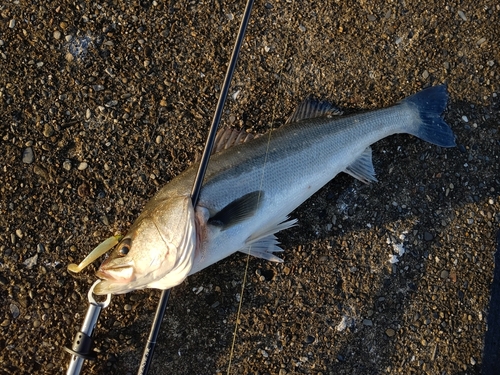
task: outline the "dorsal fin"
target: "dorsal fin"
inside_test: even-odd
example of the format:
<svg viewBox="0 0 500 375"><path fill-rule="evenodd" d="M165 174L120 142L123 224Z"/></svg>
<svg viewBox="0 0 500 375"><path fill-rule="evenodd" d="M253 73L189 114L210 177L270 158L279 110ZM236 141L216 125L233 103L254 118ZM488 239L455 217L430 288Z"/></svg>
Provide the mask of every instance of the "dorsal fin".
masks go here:
<svg viewBox="0 0 500 375"><path fill-rule="evenodd" d="M232 128L220 128L217 133L211 155L236 145L244 143L255 138L259 138L260 134L255 134L249 133L243 129L244 130L239 130ZM194 162L199 162L201 159L201 153L196 153Z"/></svg>
<svg viewBox="0 0 500 375"><path fill-rule="evenodd" d="M327 101L320 101L313 98L309 97L301 103L287 120L285 124L289 124L295 122L307 119L337 115L341 115L342 111L331 103Z"/></svg>

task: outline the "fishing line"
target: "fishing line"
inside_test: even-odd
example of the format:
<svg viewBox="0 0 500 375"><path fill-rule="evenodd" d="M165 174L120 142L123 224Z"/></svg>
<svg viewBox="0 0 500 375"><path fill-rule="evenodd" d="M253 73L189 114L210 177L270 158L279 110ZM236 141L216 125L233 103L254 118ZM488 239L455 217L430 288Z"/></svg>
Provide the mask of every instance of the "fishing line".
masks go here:
<svg viewBox="0 0 500 375"><path fill-rule="evenodd" d="M270 126L266 147L266 151L263 163L259 189L258 202L260 202L262 188L265 174L265 170L268 159L270 144L272 133L274 120L276 119L276 115L278 104L278 97L282 84L282 73L286 62L286 58L288 51L288 44L291 32L290 33L291 23L291 17L288 22L288 31L285 36L285 39L283 55L283 61L278 72L278 83L276 86L275 93L274 106L272 112ZM249 266L251 247L251 245L247 253L245 269L242 284L235 325L232 342L231 345L229 361L227 371L227 375L230 375L230 370L234 354L234 350L241 313L246 281L247 279ZM291 15L294 15L295 1L292 0L291 11Z"/></svg>

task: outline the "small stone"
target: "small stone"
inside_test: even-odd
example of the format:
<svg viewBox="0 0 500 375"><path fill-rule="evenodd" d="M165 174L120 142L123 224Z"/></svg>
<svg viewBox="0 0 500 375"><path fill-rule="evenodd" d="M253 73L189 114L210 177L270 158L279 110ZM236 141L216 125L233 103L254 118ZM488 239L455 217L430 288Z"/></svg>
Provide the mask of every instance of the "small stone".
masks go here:
<svg viewBox="0 0 500 375"><path fill-rule="evenodd" d="M442 272L441 270L440 277L443 279L447 279L449 275L449 272L447 270L443 270Z"/></svg>
<svg viewBox="0 0 500 375"><path fill-rule="evenodd" d="M68 159L66 159L63 163L63 168L68 171L70 171L72 167L72 164L70 160Z"/></svg>
<svg viewBox="0 0 500 375"><path fill-rule="evenodd" d="M124 307L125 311L130 311L132 308L133 307L129 304L125 304Z"/></svg>
<svg viewBox="0 0 500 375"><path fill-rule="evenodd" d="M467 123L469 121L467 116L463 115L462 118L463 121Z"/></svg>
<svg viewBox="0 0 500 375"><path fill-rule="evenodd" d="M16 23L16 20L15 19L11 19L9 23L9 28L11 28L11 29L15 27Z"/></svg>
<svg viewBox="0 0 500 375"><path fill-rule="evenodd" d="M45 124L43 128L43 135L48 138L49 137L51 137L54 133L54 128L49 124Z"/></svg>
<svg viewBox="0 0 500 375"><path fill-rule="evenodd" d="M26 267L28 270L33 269L31 268L37 264L38 256L38 254L35 254L35 255L31 257L26 259L23 263Z"/></svg>
<svg viewBox="0 0 500 375"><path fill-rule="evenodd" d="M363 325L371 327L372 325L373 327L373 323L372 320L368 319L364 319L363 321Z"/></svg>
<svg viewBox="0 0 500 375"><path fill-rule="evenodd" d="M101 221L104 225L109 226L109 220L106 215L102 215L100 218Z"/></svg>
<svg viewBox="0 0 500 375"><path fill-rule="evenodd" d="M33 169L33 172L47 181L51 180L50 179L50 176L47 170L41 166L35 165Z"/></svg>
<svg viewBox="0 0 500 375"><path fill-rule="evenodd" d="M74 56L69 52L68 51L65 55L65 57L66 61L71 62L74 60Z"/></svg>
<svg viewBox="0 0 500 375"><path fill-rule="evenodd" d="M307 344L311 344L314 343L315 339L316 340L314 336L308 335L305 339L305 341L303 341Z"/></svg>
<svg viewBox="0 0 500 375"><path fill-rule="evenodd" d="M23 152L22 159L23 163L29 164L33 163L34 159L34 155L33 150L31 147L27 147Z"/></svg>
<svg viewBox="0 0 500 375"><path fill-rule="evenodd" d="M14 319L15 319L20 315L20 311L18 306L14 304L10 304L10 311Z"/></svg>
<svg viewBox="0 0 500 375"><path fill-rule="evenodd" d="M88 165L88 163L86 162L81 162L78 167L78 170L82 171L83 170L87 169Z"/></svg>
<svg viewBox="0 0 500 375"><path fill-rule="evenodd" d="M305 32L306 30L305 26L301 25L299 25L299 29L301 32Z"/></svg>
<svg viewBox="0 0 500 375"><path fill-rule="evenodd" d="M57 40L59 40L61 37L61 32L57 30L55 32L54 30L53 37Z"/></svg>
<svg viewBox="0 0 500 375"><path fill-rule="evenodd" d="M90 119L91 115L91 111L88 107L86 110L86 114L85 115L86 119Z"/></svg>
<svg viewBox="0 0 500 375"><path fill-rule="evenodd" d="M158 135L155 140L155 141L157 144L161 144L162 140L163 139L161 135Z"/></svg>
<svg viewBox="0 0 500 375"><path fill-rule="evenodd" d="M478 39L476 43L479 47L480 46L486 42L486 38L484 37L480 38L479 41Z"/></svg>
<svg viewBox="0 0 500 375"><path fill-rule="evenodd" d="M433 235L432 234L428 232L424 232L424 240L427 241L431 241L433 239Z"/></svg>
<svg viewBox="0 0 500 375"><path fill-rule="evenodd" d="M458 14L463 21L467 21L467 18L464 12L460 10L459 9Z"/></svg>
<svg viewBox="0 0 500 375"><path fill-rule="evenodd" d="M40 320L37 319L33 321L33 327L36 328L40 327L41 325L41 324Z"/></svg>
<svg viewBox="0 0 500 375"><path fill-rule="evenodd" d="M78 187L77 192L80 197L84 198L90 195L90 189L88 185L84 182Z"/></svg>
<svg viewBox="0 0 500 375"><path fill-rule="evenodd" d="M422 74L422 76L425 80L426 79L429 77L429 72L426 70L424 70Z"/></svg>
<svg viewBox="0 0 500 375"><path fill-rule="evenodd" d="M167 101L165 99L161 99L160 104L160 106L165 107L168 105Z"/></svg>
<svg viewBox="0 0 500 375"><path fill-rule="evenodd" d="M388 328L385 332L388 337L393 337L395 334L396 333L394 329L390 328Z"/></svg>

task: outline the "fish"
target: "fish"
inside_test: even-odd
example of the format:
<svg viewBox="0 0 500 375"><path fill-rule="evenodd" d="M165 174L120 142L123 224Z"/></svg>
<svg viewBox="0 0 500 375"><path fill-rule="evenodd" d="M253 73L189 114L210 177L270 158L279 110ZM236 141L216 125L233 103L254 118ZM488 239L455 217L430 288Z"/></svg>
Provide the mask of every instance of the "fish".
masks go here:
<svg viewBox="0 0 500 375"><path fill-rule="evenodd" d="M309 99L301 103L283 126L271 132L270 136L257 137L225 149L211 156L197 204L193 207L190 195L198 166L195 164L161 188L147 204L128 232L96 272L100 280L94 290L95 294L120 294L143 288L168 289L182 283L185 278L196 273L236 252L242 252L274 262L283 262L275 253L281 252L276 233L296 225L296 220L289 218L289 214L338 174L344 172L365 183L377 182L372 161L372 144L388 136L399 133L407 133L440 147L455 147L455 135L442 117L448 101L446 85L438 85L423 90L387 108L341 116L338 109L328 102Z"/></svg>

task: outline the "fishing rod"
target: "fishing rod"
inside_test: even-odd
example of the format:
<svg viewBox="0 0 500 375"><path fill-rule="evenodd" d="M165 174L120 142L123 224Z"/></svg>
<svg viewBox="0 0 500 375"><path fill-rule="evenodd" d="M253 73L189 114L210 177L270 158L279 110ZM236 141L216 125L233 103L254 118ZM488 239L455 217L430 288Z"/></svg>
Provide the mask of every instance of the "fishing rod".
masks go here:
<svg viewBox="0 0 500 375"><path fill-rule="evenodd" d="M194 208L198 201L203 181L206 171L218 128L222 115L222 113L234 72L243 40L250 17L254 1L248 0L246 6L232 53L212 122L209 131L204 150L193 186L191 194L192 204ZM138 375L147 374L152 360L153 354L160 328L165 312L167 306L170 293L170 289L162 291L158 305L152 324L148 339L143 354L139 368Z"/></svg>

